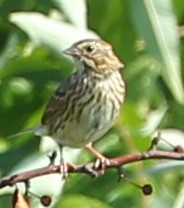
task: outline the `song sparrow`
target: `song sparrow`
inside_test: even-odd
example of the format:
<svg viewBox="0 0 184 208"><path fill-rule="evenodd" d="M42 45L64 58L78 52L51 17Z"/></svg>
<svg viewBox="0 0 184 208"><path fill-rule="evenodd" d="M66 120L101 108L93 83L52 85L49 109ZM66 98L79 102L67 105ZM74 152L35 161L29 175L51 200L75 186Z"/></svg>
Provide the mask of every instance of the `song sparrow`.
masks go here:
<svg viewBox="0 0 184 208"><path fill-rule="evenodd" d="M51 98L46 107L41 121L42 125L38 130L45 131L45 135L51 135L53 138L60 139L60 145L76 148L87 146L88 149L99 158L104 157L88 144L90 144L100 138L113 124L119 114L121 104L123 103L125 96L125 84L120 73L119 69L124 66L114 53L110 44L102 40L90 39L86 39L73 44L70 48L69 48L64 51L64 53L73 57L76 65L76 72L75 72L59 86L55 93Z"/></svg>
<svg viewBox="0 0 184 208"><path fill-rule="evenodd" d="M64 51L64 53L73 57L76 65L76 71L63 82L58 88L55 93L51 98L46 107L41 120L41 125L35 129L37 135L50 135L51 137L60 141L61 146L66 146L76 148L84 147L85 146L98 158L103 159L103 156L90 145L93 142L97 140L104 135L113 124L119 114L120 109L125 97L125 84L120 73L119 69L125 65L118 59L118 58L113 51L112 46L108 43L102 40L90 39L86 39L73 44L70 48L69 48Z"/></svg>

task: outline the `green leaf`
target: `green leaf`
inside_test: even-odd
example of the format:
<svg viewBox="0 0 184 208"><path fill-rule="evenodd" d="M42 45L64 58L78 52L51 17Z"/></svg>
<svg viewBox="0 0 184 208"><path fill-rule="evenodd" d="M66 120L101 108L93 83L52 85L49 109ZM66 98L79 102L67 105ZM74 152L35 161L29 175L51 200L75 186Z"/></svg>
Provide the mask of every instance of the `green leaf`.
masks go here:
<svg viewBox="0 0 184 208"><path fill-rule="evenodd" d="M165 114L167 110L167 106L163 105L161 106L157 110L150 112L152 113L149 113L147 117L148 117L145 123L144 124L144 125L140 130L141 135L144 136L148 136L152 134L158 129L161 122L162 121Z"/></svg>
<svg viewBox="0 0 184 208"><path fill-rule="evenodd" d="M96 199L97 198L88 197L83 195L77 194L69 194L71 195L66 195L61 198L61 200L55 208L62 208L60 207L67 208L72 208L70 207L81 208L111 208L111 206L110 206L105 203L101 201Z"/></svg>
<svg viewBox="0 0 184 208"><path fill-rule="evenodd" d="M147 46L146 48L150 54L154 56L161 64L161 73L162 77L176 100L184 105L184 91L181 76L180 60L179 47L179 42L178 29L176 19L173 13L172 8L171 1L169 0L162 1L158 0L154 0L146 1L148 0L137 1L131 0L130 5L132 10L131 14L132 14L133 23L135 24L138 34L144 38L146 42Z"/></svg>

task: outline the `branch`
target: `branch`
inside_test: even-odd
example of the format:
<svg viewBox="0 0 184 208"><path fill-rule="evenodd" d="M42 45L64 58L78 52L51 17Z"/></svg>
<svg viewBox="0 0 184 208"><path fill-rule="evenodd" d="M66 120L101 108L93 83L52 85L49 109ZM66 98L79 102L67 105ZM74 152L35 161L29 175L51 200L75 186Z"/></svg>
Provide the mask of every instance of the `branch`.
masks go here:
<svg viewBox="0 0 184 208"><path fill-rule="evenodd" d="M115 168L119 168L124 165L141 161L145 160L156 159L180 160L182 161L183 160L184 162L184 153L182 152L172 152L166 151L152 150L152 149L147 151L139 153L128 154L113 158L109 158L109 162L110 162L106 167L105 165L105 169ZM12 186L20 182L26 182L33 178L51 174L61 173L61 166L59 165L52 165L51 163L51 165L41 168L28 171L12 175L13 176L4 177L0 179L0 188L2 188L8 186ZM84 173L92 175L96 175L92 172L98 171L99 170L94 170L95 164L95 162L89 162L91 163L84 164L74 165L76 166L67 165L67 172L70 173Z"/></svg>

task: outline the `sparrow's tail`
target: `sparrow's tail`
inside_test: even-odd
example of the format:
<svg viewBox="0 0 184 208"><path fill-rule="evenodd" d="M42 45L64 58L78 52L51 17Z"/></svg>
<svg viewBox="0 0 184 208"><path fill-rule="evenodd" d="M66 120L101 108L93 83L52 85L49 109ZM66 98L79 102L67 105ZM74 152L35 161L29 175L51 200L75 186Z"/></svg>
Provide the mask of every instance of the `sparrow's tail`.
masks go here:
<svg viewBox="0 0 184 208"><path fill-rule="evenodd" d="M45 134L43 126L39 125L40 126L35 126L24 130L18 133L8 136L7 139L9 139L17 137L28 134L33 133L36 135L39 135L40 136Z"/></svg>

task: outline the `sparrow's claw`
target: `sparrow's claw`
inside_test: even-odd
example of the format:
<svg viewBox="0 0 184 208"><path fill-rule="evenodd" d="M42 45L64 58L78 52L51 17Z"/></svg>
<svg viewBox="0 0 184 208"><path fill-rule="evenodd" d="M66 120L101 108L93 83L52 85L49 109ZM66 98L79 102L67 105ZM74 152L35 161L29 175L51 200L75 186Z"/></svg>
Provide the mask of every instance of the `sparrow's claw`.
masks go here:
<svg viewBox="0 0 184 208"><path fill-rule="evenodd" d="M101 175L104 174L106 167L110 165L110 160L107 158L103 156L103 157L97 159L94 164L94 169L97 170L98 170L98 171Z"/></svg>
<svg viewBox="0 0 184 208"><path fill-rule="evenodd" d="M60 172L62 175L63 180L66 180L68 177L68 168L76 169L76 165L72 163L68 162L65 162L63 159L60 164Z"/></svg>

